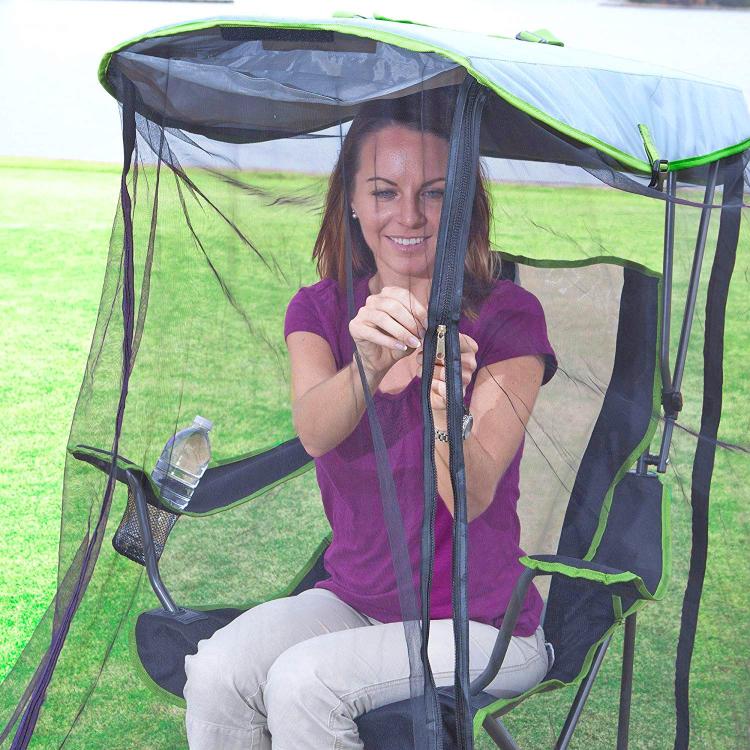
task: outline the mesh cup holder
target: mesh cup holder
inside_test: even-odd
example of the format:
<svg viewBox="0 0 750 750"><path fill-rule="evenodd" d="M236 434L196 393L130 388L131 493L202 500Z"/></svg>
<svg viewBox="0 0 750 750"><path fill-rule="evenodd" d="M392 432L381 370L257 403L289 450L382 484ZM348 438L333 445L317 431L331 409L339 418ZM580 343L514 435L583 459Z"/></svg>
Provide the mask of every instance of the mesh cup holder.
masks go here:
<svg viewBox="0 0 750 750"><path fill-rule="evenodd" d="M143 542L138 521L135 499L132 492L129 488L126 508L112 542L116 551L126 557L144 566L145 560ZM162 508L158 508L147 502L146 506L153 539L156 559L159 560L166 544L167 539L176 521L179 516Z"/></svg>

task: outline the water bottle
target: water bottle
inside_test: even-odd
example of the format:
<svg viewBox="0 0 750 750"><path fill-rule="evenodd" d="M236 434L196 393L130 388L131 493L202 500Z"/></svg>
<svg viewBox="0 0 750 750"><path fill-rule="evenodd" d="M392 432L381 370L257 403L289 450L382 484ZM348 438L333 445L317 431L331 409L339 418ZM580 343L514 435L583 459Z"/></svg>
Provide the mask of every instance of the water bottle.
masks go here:
<svg viewBox="0 0 750 750"><path fill-rule="evenodd" d="M208 433L213 427L212 421L196 415L192 425L176 433L166 444L151 475L152 479L159 489L162 500L174 509L180 511L184 510L188 505L195 489L203 475L210 461L210 445Z"/></svg>

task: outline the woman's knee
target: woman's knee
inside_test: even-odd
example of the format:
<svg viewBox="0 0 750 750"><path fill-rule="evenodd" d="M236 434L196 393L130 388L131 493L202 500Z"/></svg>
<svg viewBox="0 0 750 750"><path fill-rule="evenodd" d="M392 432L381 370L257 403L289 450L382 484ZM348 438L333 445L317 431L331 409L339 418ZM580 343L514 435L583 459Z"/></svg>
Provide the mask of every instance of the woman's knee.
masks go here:
<svg viewBox="0 0 750 750"><path fill-rule="evenodd" d="M211 639L199 641L197 653L185 657L185 671L187 679L184 690L184 696L189 706L192 704L212 702L227 693L235 691L236 682L234 673L236 662L226 650L213 644Z"/></svg>
<svg viewBox="0 0 750 750"><path fill-rule="evenodd" d="M316 686L320 686L323 682L317 658L310 648L310 641L294 645L278 656L268 671L265 689L265 696L268 709L279 717L283 715L288 707L309 701L313 695L317 693Z"/></svg>

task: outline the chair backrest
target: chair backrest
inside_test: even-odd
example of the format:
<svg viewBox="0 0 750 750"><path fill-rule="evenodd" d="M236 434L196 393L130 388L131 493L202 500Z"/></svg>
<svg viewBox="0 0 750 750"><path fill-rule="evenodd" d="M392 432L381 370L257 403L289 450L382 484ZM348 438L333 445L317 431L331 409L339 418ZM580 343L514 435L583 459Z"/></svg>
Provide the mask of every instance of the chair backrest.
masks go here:
<svg viewBox="0 0 750 750"><path fill-rule="evenodd" d="M661 508L662 486L656 476L628 473L641 453L647 448L655 417L654 394L659 374L657 364L658 338L659 280L626 267L624 271L613 371L600 412L578 470L563 521L557 554L582 559L590 559L640 574L653 592L662 575L662 527ZM614 603L611 593L562 576L555 576L551 583L544 620L545 637L555 646L556 661L548 677L568 681L578 674L591 648L631 604L627 602Z"/></svg>

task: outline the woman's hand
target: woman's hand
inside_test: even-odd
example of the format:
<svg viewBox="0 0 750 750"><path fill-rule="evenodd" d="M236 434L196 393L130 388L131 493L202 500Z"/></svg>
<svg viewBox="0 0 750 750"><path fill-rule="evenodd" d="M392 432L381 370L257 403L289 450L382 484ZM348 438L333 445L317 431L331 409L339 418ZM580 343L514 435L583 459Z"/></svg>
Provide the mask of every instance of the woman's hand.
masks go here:
<svg viewBox="0 0 750 750"><path fill-rule="evenodd" d="M370 295L349 324L349 330L362 359L366 372L376 378L382 378L397 361L410 354L421 345L427 322L427 310L409 290L401 287L384 287L380 293Z"/></svg>
<svg viewBox="0 0 750 750"><path fill-rule="evenodd" d="M436 428L445 430L447 425L447 417L446 413L447 401L445 375L445 364L436 362L434 367L430 395L434 423ZM465 394L466 389L477 366L476 355L478 348L477 342L468 335L459 333L461 359L462 393ZM422 366L422 350L417 355L417 362L421 373Z"/></svg>

